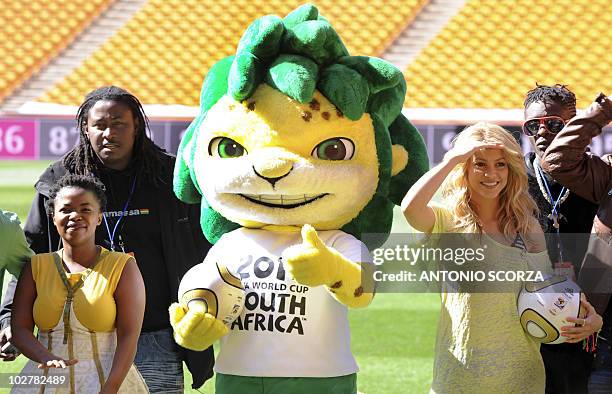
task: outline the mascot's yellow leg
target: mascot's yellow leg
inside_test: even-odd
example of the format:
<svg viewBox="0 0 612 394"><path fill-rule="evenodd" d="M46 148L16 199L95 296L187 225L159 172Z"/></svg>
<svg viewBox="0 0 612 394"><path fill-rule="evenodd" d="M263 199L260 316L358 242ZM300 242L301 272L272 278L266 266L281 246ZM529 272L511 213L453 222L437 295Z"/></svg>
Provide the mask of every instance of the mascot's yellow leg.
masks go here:
<svg viewBox="0 0 612 394"><path fill-rule="evenodd" d="M309 286L325 285L338 301L350 307L356 308L365 307L372 301L374 293L374 282L372 274L373 269L371 264L365 263L356 263L351 261L334 249L324 244L313 227L305 224L302 229L302 243L288 248L283 252L283 261L287 263L288 270L295 280L299 283Z"/></svg>
<svg viewBox="0 0 612 394"><path fill-rule="evenodd" d="M201 351L209 347L216 341L228 333L229 329L220 321L210 314L206 312L206 305L200 301L191 301L187 312L179 303L174 303L169 307L170 321L174 331L174 338L177 344L184 347L192 350Z"/></svg>

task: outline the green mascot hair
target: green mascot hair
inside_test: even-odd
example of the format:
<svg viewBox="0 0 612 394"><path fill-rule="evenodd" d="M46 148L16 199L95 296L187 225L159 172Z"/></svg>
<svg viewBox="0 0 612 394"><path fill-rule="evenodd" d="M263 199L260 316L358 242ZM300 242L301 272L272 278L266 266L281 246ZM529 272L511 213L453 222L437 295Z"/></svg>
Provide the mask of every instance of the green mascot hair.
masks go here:
<svg viewBox="0 0 612 394"><path fill-rule="evenodd" d="M364 240L370 249L380 246L386 240L391 228L394 205L399 205L404 195L416 180L428 170L428 157L422 137L416 129L401 113L407 86L402 74L396 67L381 59L363 56L350 56L339 36L326 19L320 16L315 5L305 4L283 18L271 15L260 17L250 25L241 38L235 55L221 60L210 69L204 81L200 97L200 113L189 126L179 146L174 174L174 191L178 198L188 203L202 203L201 224L204 235L214 244L223 234L241 227L212 209L203 196L193 166L197 133L208 111L226 93L239 102L248 99L261 83L265 83L300 103L311 102L316 88L349 119L358 121L364 113L369 113L373 122L379 166L379 182L375 195L357 217L343 226L342 230L362 240L362 234L381 234ZM391 175L392 158L390 149L393 144L403 145L409 156L408 165L395 176Z"/></svg>

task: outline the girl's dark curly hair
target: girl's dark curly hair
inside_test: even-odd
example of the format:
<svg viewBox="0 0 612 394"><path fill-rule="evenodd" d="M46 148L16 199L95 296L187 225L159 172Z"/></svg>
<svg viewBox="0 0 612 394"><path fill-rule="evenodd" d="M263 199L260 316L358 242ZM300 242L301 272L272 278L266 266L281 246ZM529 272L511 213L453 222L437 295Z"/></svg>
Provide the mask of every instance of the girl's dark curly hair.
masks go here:
<svg viewBox="0 0 612 394"><path fill-rule="evenodd" d="M55 200L60 191L65 188L70 187L80 188L90 192L94 195L100 206L101 212L103 212L106 206L107 201L105 192L106 188L102 182L96 178L87 175L71 174L67 174L58 180L51 189L50 192L49 198L46 203L46 208L47 214L52 216L54 212Z"/></svg>

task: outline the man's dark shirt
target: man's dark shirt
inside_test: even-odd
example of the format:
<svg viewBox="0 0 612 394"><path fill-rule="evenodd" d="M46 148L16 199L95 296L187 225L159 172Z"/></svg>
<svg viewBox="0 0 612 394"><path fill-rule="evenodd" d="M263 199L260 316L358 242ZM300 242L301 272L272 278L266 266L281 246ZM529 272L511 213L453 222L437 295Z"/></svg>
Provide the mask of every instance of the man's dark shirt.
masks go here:
<svg viewBox="0 0 612 394"><path fill-rule="evenodd" d="M564 217L559 220L563 257L563 261L569 261L573 264L576 278L586 251L594 217L597 211L597 205L570 192L568 197L563 203L559 205L557 211ZM551 204L546 200L539 187L533 165L536 153L530 152L525 157L529 186L529 193L535 201L540 211L538 220L546 236L549 256L553 264L559 261L559 254L557 243L556 229L552 226L552 222L548 217L552 210ZM547 182L554 199L558 198L562 187L545 173Z"/></svg>
<svg viewBox="0 0 612 394"><path fill-rule="evenodd" d="M133 253L145 283L147 305L145 309L142 331L147 332L171 327L167 314L168 306L175 297L171 297L167 276L166 265L163 259L162 239L158 208L151 197L156 195L156 188L146 182L139 182L126 209L127 215L123 217L117 226L120 215L128 200L134 177L127 171L122 172L110 170L105 170L100 176L107 188L107 207L104 215L108 224L108 231L104 222L98 227L96 234L96 240L98 244L110 249L110 236L117 225L113 239L115 246L115 250L123 251L119 244L123 241L123 247L126 253Z"/></svg>

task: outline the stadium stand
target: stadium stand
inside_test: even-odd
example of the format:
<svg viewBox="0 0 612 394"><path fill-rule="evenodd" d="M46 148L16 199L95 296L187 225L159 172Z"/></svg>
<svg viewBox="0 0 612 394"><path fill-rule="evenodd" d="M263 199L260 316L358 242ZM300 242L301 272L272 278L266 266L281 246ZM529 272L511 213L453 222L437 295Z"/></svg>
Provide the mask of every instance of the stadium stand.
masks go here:
<svg viewBox="0 0 612 394"><path fill-rule="evenodd" d="M90 0L86 2L78 0L3 0L0 15L0 78L0 102L62 50L93 20L113 2L113 0Z"/></svg>
<svg viewBox="0 0 612 394"><path fill-rule="evenodd" d="M197 106L202 79L207 71L217 60L234 53L240 35L252 20L258 16L270 13L284 15L304 2L300 0L272 0L258 3L253 1L185 0L151 0L121 29L85 62L41 97L37 101L77 106L85 93L101 85L115 84L130 90L146 104L177 104ZM427 0L322 0L316 2L320 12L328 18L343 38L350 53L354 55L379 55L414 18Z"/></svg>
<svg viewBox="0 0 612 394"><path fill-rule="evenodd" d="M404 73L408 84L408 92L405 105L412 108L494 108L505 109L522 108L523 95L537 83L544 84L565 83L576 93L579 106L589 104L599 91L612 91L610 61L612 50L612 14L609 0L557 0L553 2L544 0L470 0L407 68Z"/></svg>

